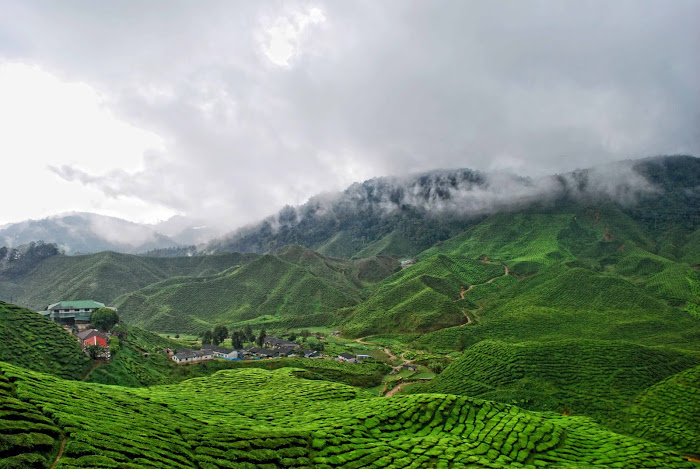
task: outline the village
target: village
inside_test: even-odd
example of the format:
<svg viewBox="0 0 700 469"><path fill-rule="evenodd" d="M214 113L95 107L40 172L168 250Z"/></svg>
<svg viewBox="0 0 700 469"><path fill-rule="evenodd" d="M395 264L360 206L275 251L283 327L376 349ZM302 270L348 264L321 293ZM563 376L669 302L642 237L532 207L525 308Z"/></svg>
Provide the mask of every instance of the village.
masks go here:
<svg viewBox="0 0 700 469"><path fill-rule="evenodd" d="M171 350L167 350L173 361L179 364L197 362L214 359L237 360L254 360L290 357L302 357L312 359L333 358L339 362L356 363L373 358L369 355L341 353L334 357L327 356L316 350L306 350L298 343L270 336L265 336L262 342L262 347L251 346L238 349L227 348L210 344L203 344L200 350L185 348L178 349L176 353Z"/></svg>
<svg viewBox="0 0 700 469"><path fill-rule="evenodd" d="M252 346L237 348L228 348L211 344L202 344L199 350L183 347L174 351L168 348L164 350L176 364L184 364L193 363L216 359L231 360L255 360L291 357L301 357L311 359L332 359L346 363L359 363L363 361L372 359L371 355L361 354L340 353L335 356L329 356L317 350L303 349L301 344L292 341L271 336L265 336L262 340L261 346ZM78 300L74 301L63 301L52 304L39 314L55 322L79 340L85 352L94 359L111 360L110 343L114 341L113 336L118 339L118 335L96 329L92 323L93 313L99 310L111 310L116 313L117 309L92 300ZM333 335L338 335L338 331L333 331Z"/></svg>

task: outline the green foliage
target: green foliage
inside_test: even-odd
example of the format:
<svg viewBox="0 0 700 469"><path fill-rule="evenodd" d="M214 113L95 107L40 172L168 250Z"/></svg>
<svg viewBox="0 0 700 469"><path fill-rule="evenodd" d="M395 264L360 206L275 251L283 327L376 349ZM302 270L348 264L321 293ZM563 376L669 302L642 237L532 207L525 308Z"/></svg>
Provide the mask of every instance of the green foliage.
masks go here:
<svg viewBox="0 0 700 469"><path fill-rule="evenodd" d="M216 346L220 344L229 337L229 331L224 325L218 325L213 328L212 335L213 342Z"/></svg>
<svg viewBox="0 0 700 469"><path fill-rule="evenodd" d="M696 456L700 455L700 395L700 365L672 376L648 389L637 397L628 412L628 423L626 428L629 432L649 440L659 442Z"/></svg>
<svg viewBox="0 0 700 469"><path fill-rule="evenodd" d="M700 364L700 356L663 348L646 347L626 342L571 339L562 341L515 344L486 340L468 348L461 357L430 382L409 392L434 392L460 394L511 403L533 410L544 410L575 415L586 415L615 428L621 428L624 411L634 397L654 384L690 367Z"/></svg>
<svg viewBox="0 0 700 469"><path fill-rule="evenodd" d="M268 316L286 327L325 325L335 320L334 311L352 306L363 300L365 285L373 279L389 275L398 265L394 260L376 260L369 269L367 261L344 261L325 257L297 246L289 246L275 255L266 255L249 264L206 278L178 278L152 285L124 298L119 304L121 316L127 321L148 329L164 332L181 332L196 333L213 327L217 324L240 325Z"/></svg>
<svg viewBox="0 0 700 469"><path fill-rule="evenodd" d="M89 369L90 361L82 351L79 342L73 337L53 322L32 311L8 303L0 302L0 360L22 366L29 369L42 371L66 378L78 379Z"/></svg>
<svg viewBox="0 0 700 469"><path fill-rule="evenodd" d="M455 256L439 254L426 259L385 279L374 287L370 297L356 308L354 312L343 324L343 334L351 336L357 336L389 332L405 332L428 331L456 325L466 322L463 302L457 302L460 297L460 291L473 285L481 284L504 274L504 267L496 263L487 263Z"/></svg>
<svg viewBox="0 0 700 469"><path fill-rule="evenodd" d="M213 275L228 269L235 268L260 257L256 255L231 253L218 255L171 258L155 258L107 252L77 256L55 255L39 259L32 264L32 268L17 272L0 270L0 299L12 298L16 303L27 304L34 310L44 310L48 304L65 299L74 298L92 299L110 305L120 296L137 290L157 282L180 276L200 277Z"/></svg>
<svg viewBox="0 0 700 469"><path fill-rule="evenodd" d="M66 381L0 363L0 370L15 384L17 397L50 418L66 435L68 442L58 467L166 467L170 468L303 467L357 468L362 467L488 467L492 468L572 466L619 467L693 467L662 446L612 433L584 419L529 412L513 406L442 394L374 398L352 387L336 383L299 379L290 368L271 371L257 369L229 370L176 385L134 389Z"/></svg>
<svg viewBox="0 0 700 469"><path fill-rule="evenodd" d="M61 436L61 431L50 418L43 414L41 409L18 398L15 386L4 374L0 372L0 468L5 469L25 468L30 469L36 468L41 469L48 467Z"/></svg>
<svg viewBox="0 0 700 469"><path fill-rule="evenodd" d="M119 317L116 311L108 308L99 308L92 313L90 320L93 326L102 331L108 332L109 330L119 322Z"/></svg>

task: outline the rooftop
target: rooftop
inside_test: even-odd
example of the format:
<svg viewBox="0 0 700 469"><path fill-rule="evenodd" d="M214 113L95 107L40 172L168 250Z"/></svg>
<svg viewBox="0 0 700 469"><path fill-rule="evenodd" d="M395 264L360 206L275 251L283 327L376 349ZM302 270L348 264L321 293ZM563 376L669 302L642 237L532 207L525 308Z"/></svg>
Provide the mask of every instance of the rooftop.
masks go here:
<svg viewBox="0 0 700 469"><path fill-rule="evenodd" d="M104 308L105 304L91 300L75 300L73 301L63 301L50 305L46 310L63 309L93 309Z"/></svg>

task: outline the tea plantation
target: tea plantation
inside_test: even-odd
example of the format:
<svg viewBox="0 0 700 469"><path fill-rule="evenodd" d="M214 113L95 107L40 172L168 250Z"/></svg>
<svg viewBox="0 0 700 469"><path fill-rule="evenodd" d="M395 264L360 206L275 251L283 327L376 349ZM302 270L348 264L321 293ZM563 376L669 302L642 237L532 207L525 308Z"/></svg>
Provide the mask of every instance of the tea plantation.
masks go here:
<svg viewBox="0 0 700 469"><path fill-rule="evenodd" d="M435 392L459 394L504 402L513 402L528 409L547 410L575 415L586 415L615 428L623 428L626 424L624 415L630 401L653 385L684 370L700 364L700 355L686 353L671 349L646 347L626 342L571 339L541 343L508 344L495 341L483 341L465 350L464 354L431 382L421 386L412 388L410 392ZM667 412L673 405L664 407ZM700 430L695 436L700 437Z"/></svg>
<svg viewBox="0 0 700 469"><path fill-rule="evenodd" d="M29 271L16 274L11 270L0 270L0 299L8 301L11 297L14 303L28 306L36 310L43 310L48 305L57 301L88 298L108 304L113 302L117 297L166 279L178 276L191 276L198 277L212 275L231 268L246 264L260 256L252 254L227 253L218 255L169 258L155 258L109 252L77 256L57 255L43 260Z"/></svg>
<svg viewBox="0 0 700 469"><path fill-rule="evenodd" d="M298 378L290 368L273 371L254 369L221 371L210 377L192 379L176 385L134 389L69 381L6 364L0 364L2 410L22 416L8 431L3 428L5 461L35 461L30 467L43 467L59 455L56 468L114 467L125 468L203 468L306 467L327 468L402 467L489 468L524 467L694 467L662 446L607 431L584 418L535 413L504 404L444 394L429 394L384 398L372 397L353 387L336 383ZM60 454L57 441L65 436L65 449Z"/></svg>
<svg viewBox="0 0 700 469"><path fill-rule="evenodd" d="M388 276L398 267L398 263L389 257L358 261L346 261L324 257L312 251L296 246L288 246L276 255L266 255L244 266L209 277L186 277L167 280L147 287L120 299L118 303L122 317L127 321L149 330L176 333L192 333L213 328L217 324L238 324L264 316L271 316L281 323L296 326L325 325L334 319L332 313L342 308L355 305L364 299L364 287ZM301 317L308 321L293 321ZM307 318L317 319L310 323Z"/></svg>
<svg viewBox="0 0 700 469"><path fill-rule="evenodd" d="M487 263L462 257L439 254L428 258L408 268L389 277L375 286L370 297L358 306L343 324L343 334L350 336L358 336L388 332L404 332L427 331L458 325L467 322L463 312L465 306L456 302L460 297L460 291L473 285L483 284L492 279L504 275L504 266L497 263Z"/></svg>
<svg viewBox="0 0 700 469"><path fill-rule="evenodd" d="M31 369L54 374L65 378L78 379L90 368L91 360L84 354L78 341L51 321L32 311L8 303L0 302L0 361L12 363Z"/></svg>

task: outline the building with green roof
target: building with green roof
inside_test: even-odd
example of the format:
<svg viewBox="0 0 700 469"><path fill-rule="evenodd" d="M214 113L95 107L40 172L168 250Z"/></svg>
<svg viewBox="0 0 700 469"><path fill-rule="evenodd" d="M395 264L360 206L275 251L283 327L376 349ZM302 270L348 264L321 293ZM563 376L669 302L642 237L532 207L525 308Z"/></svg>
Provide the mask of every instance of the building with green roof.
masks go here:
<svg viewBox="0 0 700 469"><path fill-rule="evenodd" d="M97 309L106 307L105 304L91 300L77 300L73 301L63 301L49 305L46 310L38 313L62 325L83 324L89 323L92 313Z"/></svg>

